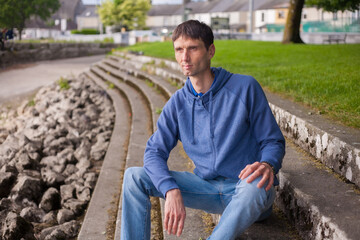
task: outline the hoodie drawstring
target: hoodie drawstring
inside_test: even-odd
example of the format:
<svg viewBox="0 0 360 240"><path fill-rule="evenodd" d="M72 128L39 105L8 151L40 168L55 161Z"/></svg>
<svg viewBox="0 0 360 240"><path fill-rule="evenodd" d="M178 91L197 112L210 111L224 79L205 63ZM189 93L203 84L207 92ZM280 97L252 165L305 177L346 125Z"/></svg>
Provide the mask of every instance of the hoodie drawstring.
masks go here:
<svg viewBox="0 0 360 240"><path fill-rule="evenodd" d="M196 99L194 97L193 101L191 115L192 113L191 119L192 127L191 125L191 130L192 142L190 143L195 144L194 128L194 118L195 112L194 114L195 108L195 103Z"/></svg>
<svg viewBox="0 0 360 240"><path fill-rule="evenodd" d="M214 127L213 120L212 107L213 103L212 101L213 95L212 91L210 91L209 106L210 122L210 136L213 140L214 136Z"/></svg>

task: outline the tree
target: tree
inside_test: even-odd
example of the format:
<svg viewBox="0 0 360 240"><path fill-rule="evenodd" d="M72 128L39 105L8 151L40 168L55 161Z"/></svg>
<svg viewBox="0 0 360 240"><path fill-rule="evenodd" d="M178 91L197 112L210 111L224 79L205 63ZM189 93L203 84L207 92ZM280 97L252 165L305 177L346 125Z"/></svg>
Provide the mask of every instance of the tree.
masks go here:
<svg viewBox="0 0 360 240"><path fill-rule="evenodd" d="M321 8L325 11L332 12L342 11L343 12L346 10L353 11L358 10L360 5L360 0L331 0L333 1L325 0L307 0L306 3L306 5L311 6L316 6L317 8Z"/></svg>
<svg viewBox="0 0 360 240"><path fill-rule="evenodd" d="M150 9L151 5L149 0L118 0L110 1L112 0L107 0L97 9L103 24L107 26L116 25L121 26L119 27L124 27L128 30L138 29L142 29L145 27L146 13Z"/></svg>
<svg viewBox="0 0 360 240"><path fill-rule="evenodd" d="M290 0L290 4L286 23L283 38L283 43L303 43L300 36L300 25L301 21L302 9L304 5L305 0ZM333 12L349 10L351 11L360 10L360 0L330 0L332 1L326 0L306 0L306 5L311 6L315 6L321 8L325 11Z"/></svg>
<svg viewBox="0 0 360 240"><path fill-rule="evenodd" d="M302 9L304 5L304 0L290 0L290 4L286 23L284 31L283 39L282 43L304 43L301 38L300 35L300 25L301 21Z"/></svg>
<svg viewBox="0 0 360 240"><path fill-rule="evenodd" d="M25 21L29 19L33 16L37 16L44 20L48 18L59 9L60 5L59 0L0 0L0 27L15 28L19 31L19 38L21 41L21 34L25 26Z"/></svg>

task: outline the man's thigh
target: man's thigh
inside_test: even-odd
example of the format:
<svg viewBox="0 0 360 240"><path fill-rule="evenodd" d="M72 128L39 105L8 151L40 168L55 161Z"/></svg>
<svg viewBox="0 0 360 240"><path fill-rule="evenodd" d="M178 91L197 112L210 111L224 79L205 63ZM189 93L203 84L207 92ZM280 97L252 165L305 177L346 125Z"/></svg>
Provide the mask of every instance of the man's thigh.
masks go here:
<svg viewBox="0 0 360 240"><path fill-rule="evenodd" d="M182 194L185 206L191 208L200 209L210 213L222 213L225 208L227 203L226 198L231 198L234 192L236 184L236 181L229 182L224 179L216 180L205 180L192 173L188 172L181 172L171 171L171 175L173 176L177 183Z"/></svg>

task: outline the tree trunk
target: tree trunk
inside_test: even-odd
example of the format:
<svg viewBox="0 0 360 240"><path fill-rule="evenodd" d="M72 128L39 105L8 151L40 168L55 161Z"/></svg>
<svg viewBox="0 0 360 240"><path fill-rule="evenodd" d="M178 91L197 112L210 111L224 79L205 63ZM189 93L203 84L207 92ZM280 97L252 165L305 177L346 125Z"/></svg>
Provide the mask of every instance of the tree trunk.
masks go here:
<svg viewBox="0 0 360 240"><path fill-rule="evenodd" d="M22 33L23 29L21 28L18 29L19 35L19 41L23 40L22 39Z"/></svg>
<svg viewBox="0 0 360 240"><path fill-rule="evenodd" d="M282 43L284 44L293 43L304 43L301 38L300 35L300 26L302 14L302 10L304 5L304 0L290 0L290 4L286 23L284 31L283 39Z"/></svg>

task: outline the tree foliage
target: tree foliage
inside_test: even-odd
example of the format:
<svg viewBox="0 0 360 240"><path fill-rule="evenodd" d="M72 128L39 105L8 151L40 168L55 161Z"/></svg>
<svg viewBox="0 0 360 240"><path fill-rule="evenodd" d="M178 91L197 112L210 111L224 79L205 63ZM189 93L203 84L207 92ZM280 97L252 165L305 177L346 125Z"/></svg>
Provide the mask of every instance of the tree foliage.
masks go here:
<svg viewBox="0 0 360 240"><path fill-rule="evenodd" d="M352 11L359 10L360 6L360 0L330 0L332 1L326 0L307 0L305 5L312 6L316 6L317 8L321 8L325 11L332 12L342 11L343 12L347 10Z"/></svg>
<svg viewBox="0 0 360 240"><path fill-rule="evenodd" d="M110 1L112 0L107 0L97 9L103 24L108 26L115 25L122 27L124 27L129 30L138 29L142 29L145 27L146 15L147 11L150 9L151 5L149 0L118 0Z"/></svg>
<svg viewBox="0 0 360 240"><path fill-rule="evenodd" d="M283 38L282 42L286 44L289 43L303 43L303 42L300 36L300 29L301 17L302 9L304 5L305 0L290 0L290 2L287 20L285 26ZM360 9L360 0L306 0L306 6L316 6L317 8L321 8L325 11L333 12L342 11L342 12L346 10L353 11Z"/></svg>
<svg viewBox="0 0 360 240"><path fill-rule="evenodd" d="M48 18L59 9L60 5L59 0L0 0L0 26L8 28L16 28L19 32L19 36L21 40L21 33L25 26L25 21L29 19L33 16L37 16L44 20Z"/></svg>

